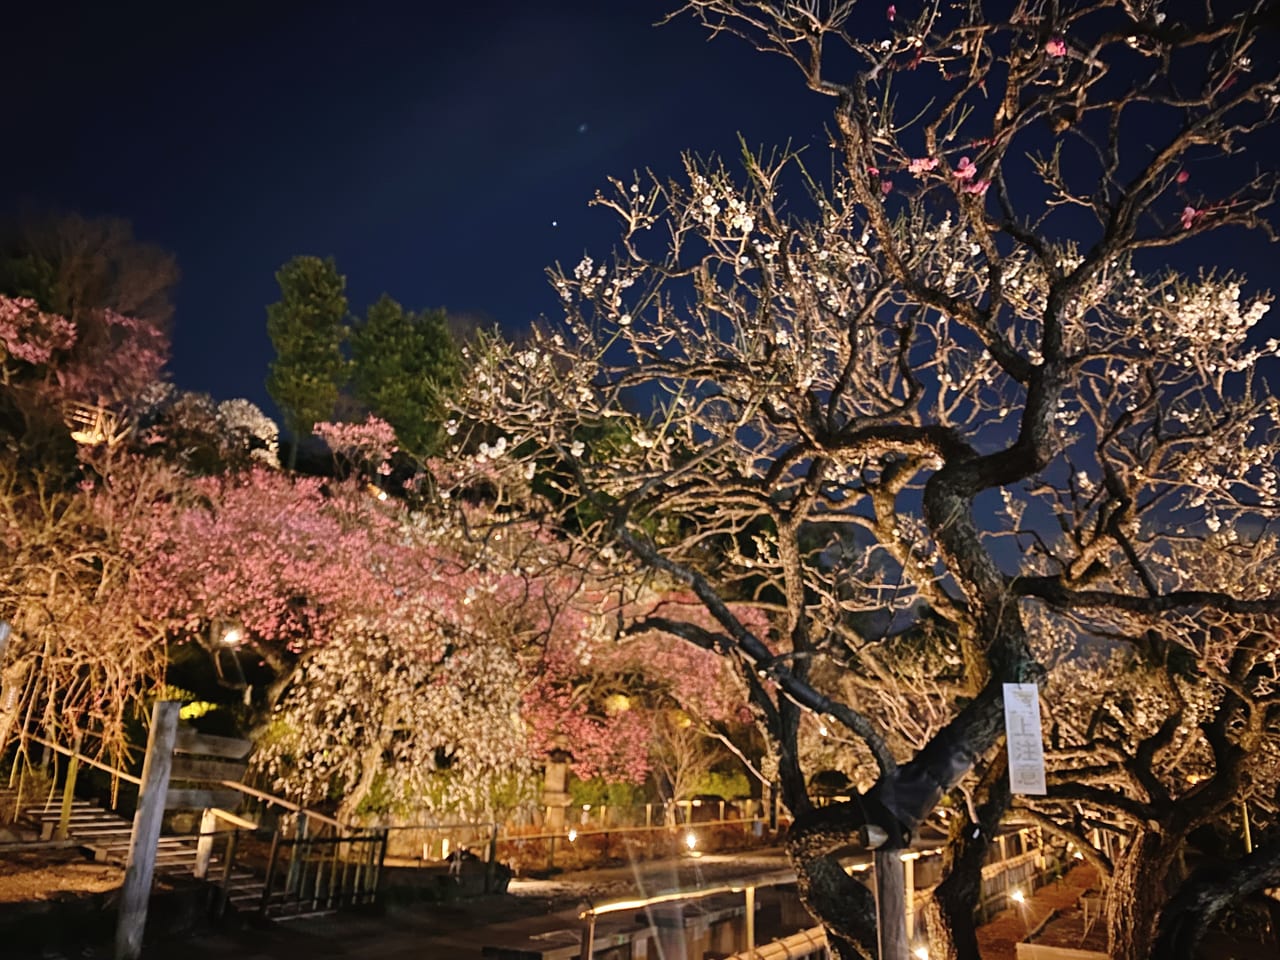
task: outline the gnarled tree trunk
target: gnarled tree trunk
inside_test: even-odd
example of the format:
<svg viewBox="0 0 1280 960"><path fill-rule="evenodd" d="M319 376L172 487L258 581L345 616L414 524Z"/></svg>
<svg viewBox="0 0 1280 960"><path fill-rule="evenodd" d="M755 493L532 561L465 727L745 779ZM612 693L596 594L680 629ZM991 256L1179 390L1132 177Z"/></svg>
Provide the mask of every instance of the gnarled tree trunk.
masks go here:
<svg viewBox="0 0 1280 960"><path fill-rule="evenodd" d="M981 960L977 942L974 910L982 898L982 868L999 824L1011 801L1007 772L1007 754L1001 749L979 785L978 792L987 794L977 808L978 824L967 814L953 819L944 864L945 877L937 887L926 911L929 934L929 956L943 960Z"/></svg>
<svg viewBox="0 0 1280 960"><path fill-rule="evenodd" d="M1151 960L1195 960L1199 945L1210 926L1232 906L1272 886L1280 886L1280 841L1257 850L1223 869L1198 873L1185 881L1162 912L1156 940L1150 954Z"/></svg>
<svg viewBox="0 0 1280 960"><path fill-rule="evenodd" d="M1151 829L1138 829L1117 859L1107 897L1106 914L1108 949L1111 960L1149 960L1156 938L1157 924L1166 899L1166 880L1177 854L1178 843L1172 842L1162 833Z"/></svg>

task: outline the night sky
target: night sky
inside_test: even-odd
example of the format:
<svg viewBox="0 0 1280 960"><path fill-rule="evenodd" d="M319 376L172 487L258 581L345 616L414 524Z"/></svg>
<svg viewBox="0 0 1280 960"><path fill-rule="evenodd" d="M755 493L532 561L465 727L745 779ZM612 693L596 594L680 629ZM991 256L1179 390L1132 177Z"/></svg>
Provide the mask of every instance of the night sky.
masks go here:
<svg viewBox="0 0 1280 960"><path fill-rule="evenodd" d="M131 219L140 238L174 251L183 272L174 324L173 379L183 388L250 398L272 412L263 384L271 350L265 330L265 305L278 297L273 272L296 253L336 257L356 312L386 291L412 309L443 306L454 314L514 332L558 308L543 273L548 264L607 253L618 233L609 213L586 206L597 188L638 168L674 173L682 150L736 155L739 132L751 145L803 144L810 166L825 167L830 100L807 91L794 68L728 37L711 42L691 17L653 26L678 0L491 0L401 3L48 3L8 12L0 78L5 94L7 146L0 154L0 212L49 208ZM1223 233L1196 239L1167 255L1193 275L1204 262L1225 261L1263 284L1273 282L1275 250L1259 236ZM1275 129L1238 159L1242 168L1280 152ZM891 28L878 4L868 3L863 35ZM1257 332L1275 336L1275 315Z"/></svg>
<svg viewBox="0 0 1280 960"><path fill-rule="evenodd" d="M556 259L575 264L586 249L606 253L617 232L609 215L586 204L609 175L627 176L638 167L674 172L682 150L736 153L738 132L754 143L807 142L826 153L822 131L831 102L807 92L793 69L727 38L710 43L691 18L655 28L671 4L646 0L460 0L456 3L45 4L9 20L0 78L6 93L8 144L0 164L4 212L25 205L127 217L140 238L174 251L183 273L174 323L173 377L179 386L268 404L263 384L270 355L264 307L278 295L272 273L292 254L335 256L357 311L385 290L410 308L439 306L513 331L557 307L542 271Z"/></svg>

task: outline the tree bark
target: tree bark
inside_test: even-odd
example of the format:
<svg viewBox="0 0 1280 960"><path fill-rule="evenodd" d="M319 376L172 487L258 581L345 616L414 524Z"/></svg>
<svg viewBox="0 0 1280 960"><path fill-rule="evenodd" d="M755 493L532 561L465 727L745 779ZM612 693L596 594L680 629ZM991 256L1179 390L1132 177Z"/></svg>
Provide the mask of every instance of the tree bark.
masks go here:
<svg viewBox="0 0 1280 960"><path fill-rule="evenodd" d="M379 718L380 722L376 728L377 735L367 744L361 754L361 771L359 780L346 793L338 809L336 818L345 825L353 823L360 805L369 794L383 768L383 756L391 745L394 729L393 724L396 713L396 705L392 703L385 706Z"/></svg>
<svg viewBox="0 0 1280 960"><path fill-rule="evenodd" d="M999 824L1011 801L1007 772L1007 754L1001 749L977 789L987 795L977 808L978 823L966 813L953 819L944 864L945 877L936 888L926 913L929 929L929 956L943 960L980 960L974 912L981 899L982 868Z"/></svg>
<svg viewBox="0 0 1280 960"><path fill-rule="evenodd" d="M1111 960L1149 960L1156 938L1157 925L1166 897L1166 879L1176 856L1178 844L1167 840L1160 832L1140 828L1130 840L1117 860L1107 895L1106 913L1108 949Z"/></svg>
<svg viewBox="0 0 1280 960"><path fill-rule="evenodd" d="M826 930L832 955L840 960L877 960L878 953L875 900L873 894L862 883L848 875L833 855L801 859L793 856L793 863L797 872L799 896L811 915L821 920Z"/></svg>
<svg viewBox="0 0 1280 960"><path fill-rule="evenodd" d="M0 753L6 749L22 707L22 694L27 682L29 671L34 661L35 657L24 657L11 663L0 672Z"/></svg>
<svg viewBox="0 0 1280 960"><path fill-rule="evenodd" d="M1258 849L1230 865L1199 871L1185 882L1167 904L1160 917L1157 938L1150 952L1151 960L1194 960L1200 943L1211 925L1232 906L1272 886L1280 886L1280 841Z"/></svg>

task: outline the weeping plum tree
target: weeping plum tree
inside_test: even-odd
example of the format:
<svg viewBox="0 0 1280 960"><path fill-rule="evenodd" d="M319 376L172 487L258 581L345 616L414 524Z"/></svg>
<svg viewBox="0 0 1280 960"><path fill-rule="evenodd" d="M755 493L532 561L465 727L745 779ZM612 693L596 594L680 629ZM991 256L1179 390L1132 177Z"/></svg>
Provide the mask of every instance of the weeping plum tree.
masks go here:
<svg viewBox="0 0 1280 960"><path fill-rule="evenodd" d="M650 576L685 584L711 615L709 626L644 617L633 630L658 630L726 656L742 677L795 823L787 841L804 900L844 959L878 951L872 895L840 869L834 853L859 838L900 846L946 797L961 806L930 921L931 955L977 957L972 914L987 846L1011 799L1002 763L1002 683L1036 682L1100 652L1123 658L1127 674L1096 685L1094 705L1123 719L1110 743L1094 745L1095 724L1063 721L1041 821L1071 836L1082 789L1121 776L1094 799L1125 835L1111 884L1108 930L1112 957L1149 956L1178 870L1159 831L1179 817L1177 836L1254 789L1238 769L1277 735L1275 593L1255 572L1278 558L1267 528L1277 509L1277 404L1261 379L1277 343L1257 336L1269 301L1212 261L1207 234L1240 248L1270 237L1275 170L1254 170L1248 150L1272 124L1280 92L1265 44L1275 16L1261 6L1202 10L1178 23L1156 3L904 4L690 0L679 13L795 64L809 89L832 100L831 158L748 152L740 170L688 157L681 178L620 178L596 197L623 225L616 254L551 272L566 318L522 345L485 344L462 407L505 458L557 465L544 510L564 512L564 531L623 581ZM816 723L847 740L864 787L852 801L815 807L800 745ZM1213 776L1206 805L1176 807L1188 784L1171 776L1187 755ZM1160 717L1134 715L1116 702L1133 684L1166 704ZM730 601L747 601L770 614L771 631L744 621ZM1230 576L1207 561L1223 550L1222 530L1232 533Z"/></svg>
<svg viewBox="0 0 1280 960"><path fill-rule="evenodd" d="M153 500L171 495L173 486L168 472L122 456L106 435L70 431L66 417L86 403L112 415L133 401L157 375L167 356L167 341L155 325L84 303L76 321L41 310L33 299L0 297L0 549L4 557L0 578L0 620L10 623L13 632L0 654L0 751L29 730L69 740L75 732L91 731L98 736L85 748L120 762L128 753L128 725L139 697L154 690L163 679L166 649L164 624L147 613L137 595L142 573L131 556L130 519L147 513Z"/></svg>
<svg viewBox="0 0 1280 960"><path fill-rule="evenodd" d="M128 516L147 513L153 499L173 492L167 473L139 462L124 462L101 455L84 471L100 478L69 490L59 472L0 453L0 541L5 547L5 562L0 573L0 620L11 623L12 634L0 660L0 749L5 749L31 731L70 742L78 731L90 733L85 750L120 764L129 756L129 727L140 699L157 691L164 678L167 648L164 622L150 615L138 597L142 572L131 557Z"/></svg>

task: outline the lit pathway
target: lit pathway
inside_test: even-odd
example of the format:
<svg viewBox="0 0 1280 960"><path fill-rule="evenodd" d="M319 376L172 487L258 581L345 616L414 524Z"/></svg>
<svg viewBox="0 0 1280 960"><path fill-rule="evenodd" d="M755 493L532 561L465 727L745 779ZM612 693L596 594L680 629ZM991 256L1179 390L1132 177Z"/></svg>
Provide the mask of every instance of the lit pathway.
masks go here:
<svg viewBox="0 0 1280 960"><path fill-rule="evenodd" d="M1055 910L1074 906L1082 894L1097 884L1096 874L1092 867L1082 865L1075 867L1061 879L1040 888L1023 903L1000 912L978 930L977 935L983 960L1016 960L1016 943L1037 927Z"/></svg>
<svg viewBox="0 0 1280 960"><path fill-rule="evenodd" d="M580 911L591 903L635 895L638 889L651 893L677 888L690 889L774 874L789 867L780 849L732 855L728 854L641 863L566 873L547 881L515 881L510 896L490 896L452 903L393 906L381 917L348 913L236 930L223 930L185 940L155 943L144 952L144 960L224 960L282 960L286 958L366 957L389 960L478 959L484 947L560 930L581 931ZM629 914L608 922L634 926L634 916ZM607 921L601 920L602 936Z"/></svg>

